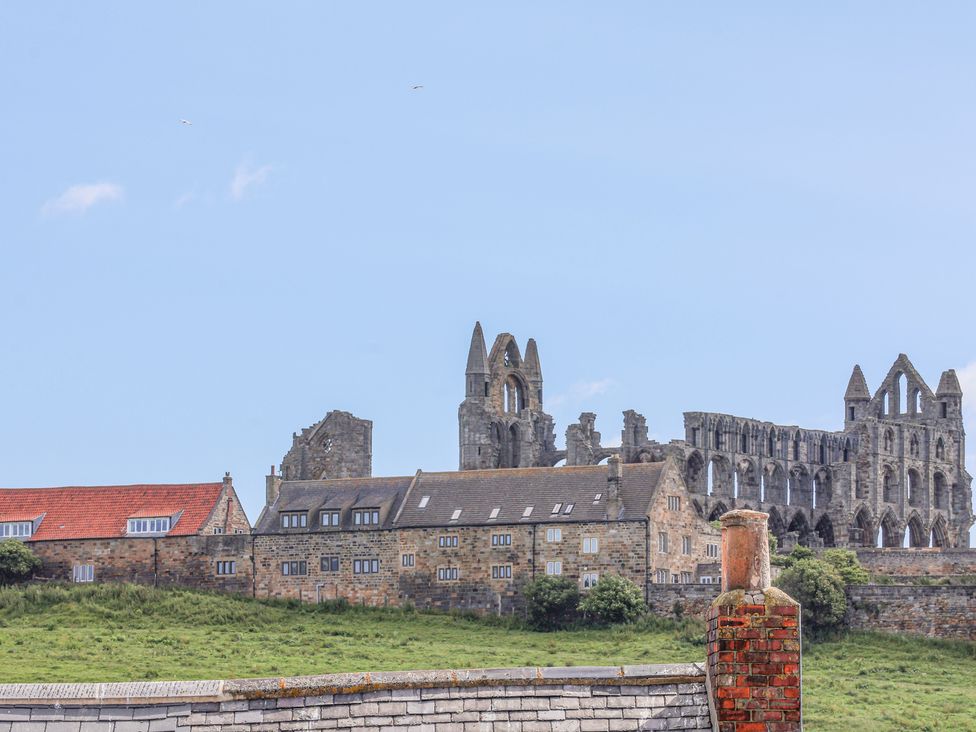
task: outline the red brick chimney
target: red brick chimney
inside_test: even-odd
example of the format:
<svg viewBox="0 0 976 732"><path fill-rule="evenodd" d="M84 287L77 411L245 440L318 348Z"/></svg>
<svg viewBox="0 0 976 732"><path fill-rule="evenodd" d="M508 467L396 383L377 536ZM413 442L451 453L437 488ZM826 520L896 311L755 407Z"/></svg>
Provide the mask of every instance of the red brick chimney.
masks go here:
<svg viewBox="0 0 976 732"><path fill-rule="evenodd" d="M801 712L801 645L799 604L783 592L770 586L769 552L767 534L767 514L748 510L736 510L722 515L722 593L707 610L707 672L718 732L798 732L802 729Z"/></svg>

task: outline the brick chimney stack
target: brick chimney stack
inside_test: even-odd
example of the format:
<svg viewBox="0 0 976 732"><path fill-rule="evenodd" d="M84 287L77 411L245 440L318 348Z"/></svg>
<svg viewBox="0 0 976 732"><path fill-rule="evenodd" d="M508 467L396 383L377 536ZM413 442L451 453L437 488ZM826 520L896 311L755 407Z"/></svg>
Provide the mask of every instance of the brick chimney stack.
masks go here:
<svg viewBox="0 0 976 732"><path fill-rule="evenodd" d="M736 510L722 515L722 593L707 610L707 671L709 691L713 702L715 729L719 732L798 732L802 729L801 712L801 645L799 604L783 592L771 586L767 532L768 514L747 510Z"/></svg>
<svg viewBox="0 0 976 732"><path fill-rule="evenodd" d="M270 474L266 476L266 505L269 506L273 505L277 500L280 493L281 482L282 482L281 478L275 474L275 466L271 465Z"/></svg>

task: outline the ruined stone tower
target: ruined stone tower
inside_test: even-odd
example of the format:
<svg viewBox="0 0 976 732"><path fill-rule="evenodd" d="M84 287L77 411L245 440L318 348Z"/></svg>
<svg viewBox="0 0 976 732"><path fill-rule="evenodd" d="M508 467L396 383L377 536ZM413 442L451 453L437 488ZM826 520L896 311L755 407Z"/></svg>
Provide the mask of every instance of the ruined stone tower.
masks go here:
<svg viewBox="0 0 976 732"><path fill-rule="evenodd" d="M528 339L524 360L513 335L506 333L498 335L490 352L488 352L480 323L475 324L467 359L465 397L459 408L460 470L518 467L550 466L566 455L556 451L553 418L542 410L543 382L537 347L534 339Z"/></svg>
<svg viewBox="0 0 976 732"><path fill-rule="evenodd" d="M281 462L281 477L285 480L310 480L364 477L371 477L372 437L372 421L357 418L349 412L331 411L322 420L298 433L293 433L293 445Z"/></svg>

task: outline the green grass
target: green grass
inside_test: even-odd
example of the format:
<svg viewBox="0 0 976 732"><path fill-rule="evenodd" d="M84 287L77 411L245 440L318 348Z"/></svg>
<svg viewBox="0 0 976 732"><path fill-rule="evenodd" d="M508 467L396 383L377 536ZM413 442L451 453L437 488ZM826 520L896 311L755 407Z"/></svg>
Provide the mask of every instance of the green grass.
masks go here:
<svg viewBox="0 0 976 732"><path fill-rule="evenodd" d="M1 683L223 678L315 674L347 671L531 665L606 665L700 661L704 660L703 626L695 620L677 622L650 618L634 626L537 634L510 620L380 609L344 608L264 601L183 590L155 590L147 587L98 585L82 587L52 585L0 590L0 679ZM855 634L836 640L806 645L803 665L805 728L812 731L873 730L976 730L976 644L938 642L872 634Z"/></svg>

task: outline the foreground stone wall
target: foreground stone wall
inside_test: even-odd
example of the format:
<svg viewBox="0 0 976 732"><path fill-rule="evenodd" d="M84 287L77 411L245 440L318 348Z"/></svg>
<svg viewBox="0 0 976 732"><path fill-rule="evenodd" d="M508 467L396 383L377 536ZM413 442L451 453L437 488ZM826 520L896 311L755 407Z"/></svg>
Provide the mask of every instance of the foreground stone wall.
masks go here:
<svg viewBox="0 0 976 732"><path fill-rule="evenodd" d="M720 584L693 584L661 585L649 583L647 587L648 608L653 614L665 617L675 617L675 606L680 607L680 613L685 616L696 617L703 616L714 599L720 595Z"/></svg>
<svg viewBox="0 0 976 732"><path fill-rule="evenodd" d="M212 732L223 728L244 732L317 729L397 732L401 730L531 732L581 732L619 730L712 730L703 665L695 664L654 666L536 668L348 674L284 679L225 681L0 686L0 729L16 732Z"/></svg>
<svg viewBox="0 0 976 732"><path fill-rule="evenodd" d="M913 634L931 637L976 640L976 586L857 585L849 587L847 621L852 629Z"/></svg>
<svg viewBox="0 0 976 732"><path fill-rule="evenodd" d="M869 573L906 577L922 576L941 577L956 575L976 575L976 549L934 549L869 548L857 550L858 560Z"/></svg>

